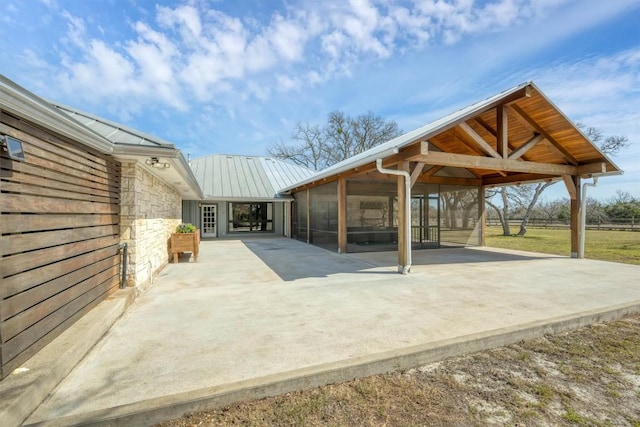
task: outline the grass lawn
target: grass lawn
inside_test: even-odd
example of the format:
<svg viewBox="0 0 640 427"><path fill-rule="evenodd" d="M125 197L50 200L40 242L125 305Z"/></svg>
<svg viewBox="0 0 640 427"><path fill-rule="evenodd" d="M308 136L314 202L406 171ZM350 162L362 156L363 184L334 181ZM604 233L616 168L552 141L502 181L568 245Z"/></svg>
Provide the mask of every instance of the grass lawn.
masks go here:
<svg viewBox="0 0 640 427"><path fill-rule="evenodd" d="M570 230L554 229L529 228L525 236L503 236L501 227L487 227L486 245L490 247L528 251L562 255L570 255ZM599 230L587 230L585 241L585 258L594 259L640 265L640 232Z"/></svg>
<svg viewBox="0 0 640 427"><path fill-rule="evenodd" d="M640 427L640 314L606 324L598 324L566 333L543 337L500 348L445 360L406 371L394 372L230 406L224 408L187 415L175 420L162 423L161 427L226 426L504 426L618 426Z"/></svg>

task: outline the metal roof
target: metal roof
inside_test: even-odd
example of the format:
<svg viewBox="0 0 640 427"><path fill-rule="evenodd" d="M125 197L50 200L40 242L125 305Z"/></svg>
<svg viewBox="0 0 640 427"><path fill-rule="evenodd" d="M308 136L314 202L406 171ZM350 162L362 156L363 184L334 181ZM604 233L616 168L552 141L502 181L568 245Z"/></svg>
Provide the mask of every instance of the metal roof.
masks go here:
<svg viewBox="0 0 640 427"><path fill-rule="evenodd" d="M202 197L202 192L188 164L181 151L172 144L159 138L115 122L70 107L55 103L50 103L57 111L83 126L93 133L99 135L112 144L113 155L120 159L132 159L137 161L147 170L172 186L186 199L198 199ZM172 166L168 169L157 170L149 166L144 162L151 157L155 157L163 161L168 161Z"/></svg>
<svg viewBox="0 0 640 427"><path fill-rule="evenodd" d="M283 198L279 193L280 189L287 187L304 180L313 175L315 171L280 160L266 157L233 155L211 155L191 160L191 166L197 181L202 189L206 199L234 200L274 200Z"/></svg>
<svg viewBox="0 0 640 427"><path fill-rule="evenodd" d="M78 141L103 153L111 153L113 148L109 140L100 134L88 129L72 117L59 111L48 102L0 74L0 107L5 110L30 121L35 124L73 140Z"/></svg>
<svg viewBox="0 0 640 427"><path fill-rule="evenodd" d="M151 147L170 148L175 148L174 145L157 137L144 133L140 131L106 119L60 104L53 102L50 104L71 117L96 133L104 137L115 144L134 145Z"/></svg>
<svg viewBox="0 0 640 427"><path fill-rule="evenodd" d="M468 106L414 130L406 133L323 170L311 177L282 189L285 193L300 187L327 179L374 162L379 158L386 158L398 153L402 149L420 141L426 141L448 130L462 122L492 109L519 92L530 88L539 93L542 100L553 109L557 116L567 123L572 123L542 93L533 83L529 81ZM620 169L603 154L577 129L571 124L572 128L582 138L591 151L598 154L599 159L605 160L609 164L608 168L615 171Z"/></svg>

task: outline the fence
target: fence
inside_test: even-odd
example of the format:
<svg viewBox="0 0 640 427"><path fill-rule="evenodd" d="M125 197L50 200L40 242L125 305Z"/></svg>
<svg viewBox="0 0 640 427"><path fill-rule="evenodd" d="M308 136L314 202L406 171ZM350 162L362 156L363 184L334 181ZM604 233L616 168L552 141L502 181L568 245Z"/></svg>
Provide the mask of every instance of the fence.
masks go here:
<svg viewBox="0 0 640 427"><path fill-rule="evenodd" d="M600 219L602 218L591 219L587 218L587 222L584 228L591 230L605 230L628 231L640 231L640 218L635 218L612 219ZM564 220L541 218L531 218L528 223L527 228L551 228L566 229L570 228L570 220ZM499 219L492 218L488 218L485 225L492 227L501 227ZM515 228L519 227L522 221L522 218L514 218L509 220L510 227Z"/></svg>

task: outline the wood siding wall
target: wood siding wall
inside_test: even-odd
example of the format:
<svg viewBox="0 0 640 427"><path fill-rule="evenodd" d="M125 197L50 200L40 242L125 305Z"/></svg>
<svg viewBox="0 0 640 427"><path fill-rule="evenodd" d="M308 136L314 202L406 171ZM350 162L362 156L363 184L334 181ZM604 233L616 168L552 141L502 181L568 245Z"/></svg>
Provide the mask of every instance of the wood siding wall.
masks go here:
<svg viewBox="0 0 640 427"><path fill-rule="evenodd" d="M0 378L3 378L61 333L118 287L120 264L119 247L120 235L120 165L115 160L37 128L0 110L0 132L22 140L26 157L26 162L9 160L2 152L0 164Z"/></svg>

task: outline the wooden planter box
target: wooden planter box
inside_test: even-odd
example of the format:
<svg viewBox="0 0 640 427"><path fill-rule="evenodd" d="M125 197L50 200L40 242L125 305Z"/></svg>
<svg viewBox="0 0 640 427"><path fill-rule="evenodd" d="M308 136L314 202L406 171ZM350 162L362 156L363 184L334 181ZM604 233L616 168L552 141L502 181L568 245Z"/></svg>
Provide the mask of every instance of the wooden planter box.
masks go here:
<svg viewBox="0 0 640 427"><path fill-rule="evenodd" d="M199 229L194 233L173 233L171 236L171 250L173 257L173 262L178 263L178 253L189 252L193 253L194 259L197 262L199 250L200 236Z"/></svg>

